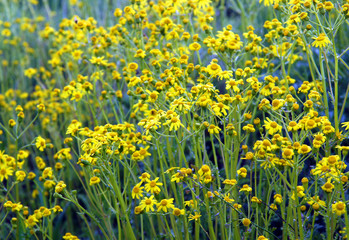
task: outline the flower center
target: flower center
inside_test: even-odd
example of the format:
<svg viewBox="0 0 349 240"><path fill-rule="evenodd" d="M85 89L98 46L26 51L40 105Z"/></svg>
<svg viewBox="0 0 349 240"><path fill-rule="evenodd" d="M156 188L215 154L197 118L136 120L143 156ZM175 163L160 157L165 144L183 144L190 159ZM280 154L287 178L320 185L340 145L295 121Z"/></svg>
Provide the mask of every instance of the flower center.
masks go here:
<svg viewBox="0 0 349 240"><path fill-rule="evenodd" d="M204 172L208 172L210 170L208 166L206 165L205 164L202 168L203 173Z"/></svg>
<svg viewBox="0 0 349 240"><path fill-rule="evenodd" d="M345 205L342 203L338 203L336 207L338 211L339 210L341 211L344 210Z"/></svg>
<svg viewBox="0 0 349 240"><path fill-rule="evenodd" d="M156 182L155 181L151 181L150 184L151 187L155 187L156 186Z"/></svg>
<svg viewBox="0 0 349 240"><path fill-rule="evenodd" d="M330 156L329 158L328 156L328 163L333 164L336 162L336 158L334 156Z"/></svg>

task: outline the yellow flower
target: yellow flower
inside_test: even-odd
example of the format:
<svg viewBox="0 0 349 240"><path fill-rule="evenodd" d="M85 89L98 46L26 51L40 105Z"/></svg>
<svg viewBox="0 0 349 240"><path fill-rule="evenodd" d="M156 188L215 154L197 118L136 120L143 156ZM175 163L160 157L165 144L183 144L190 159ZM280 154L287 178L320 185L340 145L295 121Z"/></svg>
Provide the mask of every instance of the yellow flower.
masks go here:
<svg viewBox="0 0 349 240"><path fill-rule="evenodd" d="M264 125L266 130L268 131L268 134L273 135L278 132L281 132L282 128L280 125L278 125L275 121L271 121L267 116L267 120L265 122L266 124Z"/></svg>
<svg viewBox="0 0 349 240"><path fill-rule="evenodd" d="M238 170L237 169L237 174L242 177L245 178L247 175L247 169L243 167L241 168Z"/></svg>
<svg viewBox="0 0 349 240"><path fill-rule="evenodd" d="M37 70L34 68L28 68L30 69L26 69L24 72L24 75L28 77L28 78L32 78L35 74L36 76Z"/></svg>
<svg viewBox="0 0 349 240"><path fill-rule="evenodd" d="M222 116L222 112L225 117L227 114L227 110L229 110L229 107L228 106L223 104L224 103L216 103L218 104L214 104L212 107L213 111L214 111L215 115L220 116L218 117Z"/></svg>
<svg viewBox="0 0 349 240"><path fill-rule="evenodd" d="M166 213L168 210L169 209L173 209L174 207L173 203L174 199L172 198L170 199L163 199L159 202L161 203L157 203L157 212L158 212L162 211Z"/></svg>
<svg viewBox="0 0 349 240"><path fill-rule="evenodd" d="M224 201L230 203L236 201L234 199L230 198L230 193L227 193L227 194L223 196Z"/></svg>
<svg viewBox="0 0 349 240"><path fill-rule="evenodd" d="M149 102L154 103L157 99L158 98L159 92L155 91L152 91L152 92L148 90L145 91L149 94L149 96L146 102Z"/></svg>
<svg viewBox="0 0 349 240"><path fill-rule="evenodd" d="M25 221L25 223L26 227L30 227L31 228L36 225L39 221L34 215L30 215Z"/></svg>
<svg viewBox="0 0 349 240"><path fill-rule="evenodd" d="M298 153L301 154L306 154L310 152L311 151L312 151L311 147L307 146L309 145L304 144L298 149Z"/></svg>
<svg viewBox="0 0 349 240"><path fill-rule="evenodd" d="M214 61L211 61L210 65L207 66L206 71L211 75L214 77L219 73L223 71L222 70L220 66L213 60Z"/></svg>
<svg viewBox="0 0 349 240"><path fill-rule="evenodd" d="M185 215L185 210L184 209L174 208L173 211L173 215L177 216L177 217L181 215Z"/></svg>
<svg viewBox="0 0 349 240"><path fill-rule="evenodd" d="M143 182L147 182L150 178L150 174L146 172L142 173L142 175L138 178L141 180L141 184Z"/></svg>
<svg viewBox="0 0 349 240"><path fill-rule="evenodd" d="M137 53L133 56L136 58L138 57L141 58L145 58L146 56L145 51L141 49L139 49L135 52Z"/></svg>
<svg viewBox="0 0 349 240"><path fill-rule="evenodd" d="M224 184L232 186L235 186L237 182L237 180L235 179L226 179L223 181L223 185Z"/></svg>
<svg viewBox="0 0 349 240"><path fill-rule="evenodd" d="M334 190L334 185L330 182L332 181L327 181L322 187L321 186L322 190L329 193L332 192L333 188Z"/></svg>
<svg viewBox="0 0 349 240"><path fill-rule="evenodd" d="M242 222L245 227L248 227L251 223L250 219L246 218L244 218L243 217Z"/></svg>
<svg viewBox="0 0 349 240"><path fill-rule="evenodd" d="M342 125L342 127L345 127L345 130L349 130L349 122L343 122Z"/></svg>
<svg viewBox="0 0 349 240"><path fill-rule="evenodd" d="M260 236L256 239L259 240L269 240L269 239L263 236L263 235L261 236Z"/></svg>
<svg viewBox="0 0 349 240"><path fill-rule="evenodd" d="M2 164L0 162L0 182L1 182L5 179L7 180L9 176L12 176L13 174L13 168L11 167L6 166L8 165Z"/></svg>
<svg viewBox="0 0 349 240"><path fill-rule="evenodd" d="M312 46L318 47L323 48L321 47L325 47L330 44L331 44L331 42L328 37L327 37L325 33L321 33L318 37L313 37L314 41L315 40L312 44Z"/></svg>
<svg viewBox="0 0 349 240"><path fill-rule="evenodd" d="M141 201L140 206L143 211L145 209L146 212L153 211L154 211L154 209L153 205L157 203L157 201L155 200L153 195L148 198L149 197L146 197Z"/></svg>
<svg viewBox="0 0 349 240"><path fill-rule="evenodd" d="M300 128L298 124L296 124L298 123L294 121L290 121L288 127L287 125L287 129L290 133L290 131L296 131Z"/></svg>
<svg viewBox="0 0 349 240"><path fill-rule="evenodd" d="M220 129L219 127L212 124L208 127L208 132L211 134L219 134L219 131L221 131L221 127Z"/></svg>
<svg viewBox="0 0 349 240"><path fill-rule="evenodd" d="M235 79L230 79L230 80L226 82L226 90L232 89L234 92L239 93L240 91L239 87L238 86L238 85L242 85L243 84L243 80L241 79L236 81Z"/></svg>
<svg viewBox="0 0 349 240"><path fill-rule="evenodd" d="M181 122L178 116L172 116L172 118L166 121L167 122L162 125L170 125L170 127L169 131L172 131L174 129L176 132L179 128L180 127L182 126L183 128L184 126Z"/></svg>
<svg viewBox="0 0 349 240"><path fill-rule="evenodd" d="M279 194L275 194L274 197L274 201L279 204L281 204L283 200L282 201L282 196Z"/></svg>
<svg viewBox="0 0 349 240"><path fill-rule="evenodd" d="M332 212L339 216L346 213L346 204L343 202L340 201L334 204L332 204Z"/></svg>
<svg viewBox="0 0 349 240"><path fill-rule="evenodd" d="M83 52L82 50L75 50L70 54L73 56L74 60L78 60L81 59L81 56Z"/></svg>
<svg viewBox="0 0 349 240"><path fill-rule="evenodd" d="M201 45L199 43L195 42L189 45L189 49L192 51L199 51L201 47Z"/></svg>
<svg viewBox="0 0 349 240"><path fill-rule="evenodd" d="M285 102L284 100L280 99L274 99L272 102L272 109L275 111L283 107L283 106Z"/></svg>
<svg viewBox="0 0 349 240"><path fill-rule="evenodd" d="M133 189L132 192L132 196L133 200L135 198L139 199L139 197L143 197L143 193L142 195L143 191L141 190L145 187L140 187L140 184L142 183L137 184Z"/></svg>
<svg viewBox="0 0 349 240"><path fill-rule="evenodd" d="M203 165L198 172L199 175L202 176L207 176L205 175L211 176L211 170L209 166L207 165Z"/></svg>
<svg viewBox="0 0 349 240"><path fill-rule="evenodd" d="M282 156L283 158L288 159L292 159L294 155L294 153L293 149L285 148L284 150L283 148Z"/></svg>
<svg viewBox="0 0 349 240"><path fill-rule="evenodd" d="M26 173L23 171L17 171L16 174L16 180L20 182L24 181L25 177L26 177Z"/></svg>
<svg viewBox="0 0 349 240"><path fill-rule="evenodd" d="M159 182L157 182L159 178L160 177L158 177L153 180L147 179L146 181L149 183L145 184L145 189L146 191L151 193L154 194L154 193L156 194L160 193L161 190L160 189L158 186L162 186L164 184Z"/></svg>
<svg viewBox="0 0 349 240"><path fill-rule="evenodd" d="M252 191L252 189L249 185L245 184L243 186L239 191L240 192L246 192L247 193Z"/></svg>
<svg viewBox="0 0 349 240"><path fill-rule="evenodd" d="M97 66L101 65L104 66L108 64L107 60L102 60L104 59L104 55L103 57L95 57L93 56L90 60L91 63L95 65L99 65Z"/></svg>
<svg viewBox="0 0 349 240"><path fill-rule="evenodd" d="M189 221L195 220L196 221L202 216L200 214L196 212L195 215L190 214L189 219Z"/></svg>
<svg viewBox="0 0 349 240"><path fill-rule="evenodd" d="M247 124L247 125L243 127L243 130L247 132L247 133L251 133L255 132L255 129L253 125L251 124Z"/></svg>
<svg viewBox="0 0 349 240"><path fill-rule="evenodd" d="M261 3L263 1L263 2L265 6L269 6L275 3L276 5L279 1L280 0L260 0L259 3Z"/></svg>
<svg viewBox="0 0 349 240"><path fill-rule="evenodd" d="M93 176L90 180L90 186L98 184L100 182L100 178L96 176Z"/></svg>
<svg viewBox="0 0 349 240"><path fill-rule="evenodd" d="M44 150L46 147L46 143L45 139L44 139L40 136L38 136L36 140L36 146L40 151L44 151Z"/></svg>

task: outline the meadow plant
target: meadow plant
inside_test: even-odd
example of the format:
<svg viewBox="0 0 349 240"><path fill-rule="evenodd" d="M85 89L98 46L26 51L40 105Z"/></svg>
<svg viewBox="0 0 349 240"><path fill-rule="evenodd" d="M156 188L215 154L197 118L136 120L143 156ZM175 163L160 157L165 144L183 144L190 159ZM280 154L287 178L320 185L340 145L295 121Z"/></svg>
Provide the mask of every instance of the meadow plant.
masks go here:
<svg viewBox="0 0 349 240"><path fill-rule="evenodd" d="M349 50L348 32L349 0L299 0L236 0L226 1L203 0L115 1L97 1L103 5L96 9L96 1L80 0L58 1L17 0L0 2L2 18L0 22L0 113L0 239L259 239L346 239L349 234L348 204L349 200L347 163L349 126L346 102L348 94Z"/></svg>

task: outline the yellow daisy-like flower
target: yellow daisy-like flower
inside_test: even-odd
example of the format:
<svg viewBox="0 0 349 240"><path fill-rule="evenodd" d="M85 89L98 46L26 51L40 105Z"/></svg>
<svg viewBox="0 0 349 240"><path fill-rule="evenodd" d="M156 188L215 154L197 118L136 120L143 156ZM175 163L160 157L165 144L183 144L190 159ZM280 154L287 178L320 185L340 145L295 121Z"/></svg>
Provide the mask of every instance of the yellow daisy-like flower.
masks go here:
<svg viewBox="0 0 349 240"><path fill-rule="evenodd" d="M220 130L221 132L221 128L219 128L219 127L212 124L208 127L208 132L211 134L218 134L219 132Z"/></svg>
<svg viewBox="0 0 349 240"><path fill-rule="evenodd" d="M310 152L312 150L311 147L307 146L309 145L304 144L298 149L298 153L301 154L306 154Z"/></svg>
<svg viewBox="0 0 349 240"><path fill-rule="evenodd" d="M30 215L28 218L28 219L25 220L25 223L26 227L30 227L31 228L35 226L39 221L34 215Z"/></svg>
<svg viewBox="0 0 349 240"><path fill-rule="evenodd" d="M44 151L44 150L46 147L46 143L45 139L40 136L38 136L36 140L36 146L40 151Z"/></svg>
<svg viewBox="0 0 349 240"><path fill-rule="evenodd" d="M277 132L281 132L282 128L280 125L278 125L275 121L271 121L267 116L267 120L265 122L266 124L264 125L266 130L268 131L268 134L273 135L277 133Z"/></svg>
<svg viewBox="0 0 349 240"><path fill-rule="evenodd" d="M181 215L184 215L185 214L185 210L184 209L174 208L173 211L173 215L177 216L177 217Z"/></svg>
<svg viewBox="0 0 349 240"><path fill-rule="evenodd" d="M153 211L154 211L154 207L153 207L157 202L154 198L154 196L153 195L148 198L149 197L144 197L146 198L142 200L140 204L141 209L144 210L144 208L146 212Z"/></svg>
<svg viewBox="0 0 349 240"><path fill-rule="evenodd" d="M167 122L162 125L170 125L170 127L169 131L172 131L174 129L176 132L181 126L184 127L184 126L181 122L178 116L173 116L172 118L166 121Z"/></svg>
<svg viewBox="0 0 349 240"><path fill-rule="evenodd" d="M249 185L245 184L243 186L239 191L240 192L246 192L247 193L252 191L252 189Z"/></svg>
<svg viewBox="0 0 349 240"><path fill-rule="evenodd" d="M294 153L293 149L288 148L284 148L286 149L283 149L282 156L283 158L288 159L292 159L294 155Z"/></svg>
<svg viewBox="0 0 349 240"><path fill-rule="evenodd" d="M339 201L339 202L332 204L332 212L339 216L346 213L346 204L343 202Z"/></svg>
<svg viewBox="0 0 349 240"><path fill-rule="evenodd" d="M142 173L142 175L138 178L142 181L140 182L147 182L150 178L150 174L146 172Z"/></svg>
<svg viewBox="0 0 349 240"><path fill-rule="evenodd" d="M0 164L0 181L1 183L4 179L5 177L6 181L10 175L11 177L13 174L13 169L12 167L8 167L8 166L4 164Z"/></svg>
<svg viewBox="0 0 349 240"><path fill-rule="evenodd" d="M190 214L189 219L189 221L195 220L196 222L201 216L199 213L195 213L195 215Z"/></svg>
<svg viewBox="0 0 349 240"><path fill-rule="evenodd" d="M205 175L211 176L211 170L209 166L207 165L203 165L198 172L199 175L202 176L207 176Z"/></svg>
<svg viewBox="0 0 349 240"><path fill-rule="evenodd" d="M321 47L325 47L331 43L331 42L327 36L325 35L327 34L322 33L317 37L313 37L314 41L315 40L312 44L312 46L323 48Z"/></svg>
<svg viewBox="0 0 349 240"><path fill-rule="evenodd" d="M157 203L157 212L158 212L162 211L166 213L168 210L169 209L174 209L174 205L173 203L174 199L172 198L170 199L162 199L160 203Z"/></svg>
<svg viewBox="0 0 349 240"><path fill-rule="evenodd" d="M132 190L132 196L133 200L135 198L140 199L138 198L143 197L143 190L141 190L145 187L141 187L140 184L140 183L136 185Z"/></svg>
<svg viewBox="0 0 349 240"><path fill-rule="evenodd" d="M164 184L159 182L157 182L159 178L160 177L158 177L153 180L147 179L146 181L149 183L145 184L145 189L146 191L151 193L154 194L154 193L156 194L160 193L161 190L160 189L158 186L162 186Z"/></svg>
<svg viewBox="0 0 349 240"><path fill-rule="evenodd" d="M322 190L329 193L332 192L333 188L334 190L334 185L329 181L328 181L321 187L322 189Z"/></svg>
<svg viewBox="0 0 349 240"><path fill-rule="evenodd" d="M90 186L98 184L100 182L100 178L96 176L95 176L91 178L90 181Z"/></svg>

